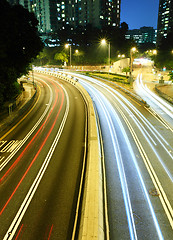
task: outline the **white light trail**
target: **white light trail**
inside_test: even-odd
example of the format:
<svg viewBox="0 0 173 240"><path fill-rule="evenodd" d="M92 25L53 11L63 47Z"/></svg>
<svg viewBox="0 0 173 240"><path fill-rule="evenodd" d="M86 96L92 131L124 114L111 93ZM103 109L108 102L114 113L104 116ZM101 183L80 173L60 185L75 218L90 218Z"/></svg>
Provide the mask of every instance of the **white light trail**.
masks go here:
<svg viewBox="0 0 173 240"><path fill-rule="evenodd" d="M19 225L23 218L25 213L26 212L33 197L44 175L51 160L53 154L55 150L59 140L64 128L67 118L69 111L69 98L65 89L64 90L67 99L67 103L65 113L58 131L53 142L45 159L36 177L27 194L17 213L12 222L10 226L3 239L4 240L12 240L19 226Z"/></svg>
<svg viewBox="0 0 173 240"><path fill-rule="evenodd" d="M136 158L134 154L130 143L121 121L112 106L104 96L99 93L102 97L98 97L98 93L94 88L94 91L93 96L97 96L100 102L103 107L103 110L107 119L110 123L109 124L110 132L112 140L114 147L115 156L117 157L116 154L117 149L116 146L117 142L116 133L109 113L110 112L112 112L118 122L123 135L124 136L134 163L136 168L136 170L138 175L145 194L149 207L158 235L159 239L164 239L156 216L149 197L148 193L137 163ZM136 231L133 227L133 217L131 220L130 216L131 203L130 205L130 209L127 204L126 194L123 191L123 196L125 197L126 211L129 225L129 229L131 234L131 239L137 238ZM123 170L119 167L119 173L121 177L126 179L124 171L124 167ZM123 179L122 181L122 190L128 192L128 187L124 189ZM91 89L88 85L86 87ZM121 158L121 163L123 166L122 160ZM107 104L108 105L104 106L106 102ZM119 149L118 147L118 151L120 151ZM90 91L93 92L93 90ZM109 108L109 112L108 111Z"/></svg>
<svg viewBox="0 0 173 240"><path fill-rule="evenodd" d="M50 107L52 103L53 99L53 95L52 90L49 85L45 82L44 83L46 84L50 91L50 96L49 101L47 106L46 104L46 107L43 113L35 124L32 128L24 138L24 139L20 141L20 142L14 150L2 163L1 165L0 163L0 171L4 170L3 169L19 150L25 143L34 132L40 124L50 109Z"/></svg>
<svg viewBox="0 0 173 240"><path fill-rule="evenodd" d="M121 185L124 201L127 217L128 225L129 227L130 237L132 240L136 240L138 238L137 237L134 220L131 203L126 178L123 162L120 150L118 141L113 123L109 113L111 110L108 111L107 109L109 109L111 107L109 103L105 97L95 89L92 88L92 89L88 86L86 87L91 89L90 90L97 99L102 109L105 114L105 116L109 130L112 141L115 157L117 164L119 174Z"/></svg>
<svg viewBox="0 0 173 240"><path fill-rule="evenodd" d="M142 73L139 78L139 76L138 76L136 81L137 83L137 87L138 85L139 90L141 90L143 94L144 94L158 106L168 115L173 119L173 107L170 105L165 101L161 98L155 94L150 90L148 88L146 84L145 83L145 87L142 80Z"/></svg>

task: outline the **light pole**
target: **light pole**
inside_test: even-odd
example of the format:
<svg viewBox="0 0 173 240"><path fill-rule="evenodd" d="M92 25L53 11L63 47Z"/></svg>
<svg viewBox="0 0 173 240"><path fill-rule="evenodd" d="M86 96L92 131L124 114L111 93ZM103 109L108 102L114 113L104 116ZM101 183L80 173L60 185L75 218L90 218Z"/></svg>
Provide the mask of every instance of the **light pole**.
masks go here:
<svg viewBox="0 0 173 240"><path fill-rule="evenodd" d="M109 65L109 71L110 69L110 42L108 42L108 53Z"/></svg>
<svg viewBox="0 0 173 240"><path fill-rule="evenodd" d="M108 60L109 70L110 70L110 52L111 54L110 49L110 42L108 42ZM106 39L102 39L101 41L101 45L106 45L107 43ZM108 72L109 72L109 71L108 71Z"/></svg>
<svg viewBox="0 0 173 240"><path fill-rule="evenodd" d="M77 58L77 62L79 65L79 59L78 58L79 54L79 50L77 48L75 51L75 54Z"/></svg>
<svg viewBox="0 0 173 240"><path fill-rule="evenodd" d="M71 45L67 44L65 44L65 48L69 48L70 54L70 68L71 66Z"/></svg>
<svg viewBox="0 0 173 240"><path fill-rule="evenodd" d="M132 76L133 62L133 53L135 53L137 49L135 48L137 47L134 47L130 49L130 81L132 81Z"/></svg>

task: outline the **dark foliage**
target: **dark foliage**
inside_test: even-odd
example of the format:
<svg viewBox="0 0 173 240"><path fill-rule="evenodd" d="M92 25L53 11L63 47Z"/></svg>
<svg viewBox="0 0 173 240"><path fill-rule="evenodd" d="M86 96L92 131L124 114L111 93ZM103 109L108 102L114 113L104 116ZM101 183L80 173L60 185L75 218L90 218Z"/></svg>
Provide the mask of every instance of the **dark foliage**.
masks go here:
<svg viewBox="0 0 173 240"><path fill-rule="evenodd" d="M168 69L172 69L173 67L173 35L173 29L171 29L171 30L165 39L164 36L158 46L158 53L156 57L155 58L155 62L157 67L162 68L165 66Z"/></svg>
<svg viewBox="0 0 173 240"><path fill-rule="evenodd" d="M148 50L153 50L157 47L156 46L155 44L150 42L145 42L147 43L143 43L138 46L138 50L142 53L146 52Z"/></svg>
<svg viewBox="0 0 173 240"><path fill-rule="evenodd" d="M42 49L43 45L37 33L37 26L38 22L34 14L25 9L20 5L16 5L12 6L5 0L0 0L0 30L1 34L0 43L0 103L11 100L19 92L19 88L17 82L17 78L27 73L29 69L29 65Z"/></svg>
<svg viewBox="0 0 173 240"><path fill-rule="evenodd" d="M36 64L40 64L44 65L48 64L52 65L61 64L61 63L55 60L52 54L59 53L65 51L68 55L70 50L65 50L64 46L67 42L71 44L72 58L72 64L91 65L106 64L108 60L108 46L101 46L100 43L101 39L105 38L107 41L107 43L110 42L111 48L110 47L111 55L111 61L115 61L119 53L124 54L127 56L129 55L129 49L135 44L130 41L125 39L125 35L128 29L128 26L124 21L119 28L117 27L108 26L101 29L93 27L90 23L86 26L78 26L76 29L72 26L67 25L65 29L60 29L55 33L52 34L52 39L59 39L62 46L51 49L45 48L43 52L47 54L47 56L40 56L36 62ZM74 53L77 48L81 54L78 55Z"/></svg>

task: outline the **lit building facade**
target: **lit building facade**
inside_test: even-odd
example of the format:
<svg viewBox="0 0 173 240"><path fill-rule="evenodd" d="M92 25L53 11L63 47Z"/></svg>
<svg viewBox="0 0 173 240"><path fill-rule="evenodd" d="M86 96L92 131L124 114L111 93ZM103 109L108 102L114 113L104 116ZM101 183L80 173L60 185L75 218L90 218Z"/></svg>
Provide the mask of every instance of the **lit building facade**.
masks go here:
<svg viewBox="0 0 173 240"><path fill-rule="evenodd" d="M157 30L153 29L153 27L142 27L139 29L128 30L125 36L126 39L134 40L137 44L138 45L145 43L152 43L156 44Z"/></svg>
<svg viewBox="0 0 173 240"><path fill-rule="evenodd" d="M121 1L119 0L83 0L84 1L78 0L65 0L63 1L57 0L58 22L59 20L58 24L60 27L64 26L68 24L72 26L76 27L80 25L83 26L87 26L85 25L90 24L96 27L101 28L108 25L115 26L119 26L120 22L120 5Z"/></svg>
<svg viewBox="0 0 173 240"><path fill-rule="evenodd" d="M64 28L68 25L72 26L75 28L78 26L85 26L90 23L93 27L102 28L106 26L110 26L117 27L120 25L120 10L121 0L9 0L7 1L15 3L17 2L22 5L30 11L34 12L39 22L39 32L43 33L47 33L52 31L56 31L58 29Z"/></svg>
<svg viewBox="0 0 173 240"><path fill-rule="evenodd" d="M160 0L159 3L159 7L158 20L157 29L158 33L157 34L157 42L158 44L162 37L166 37L169 32L173 26L173 0Z"/></svg>

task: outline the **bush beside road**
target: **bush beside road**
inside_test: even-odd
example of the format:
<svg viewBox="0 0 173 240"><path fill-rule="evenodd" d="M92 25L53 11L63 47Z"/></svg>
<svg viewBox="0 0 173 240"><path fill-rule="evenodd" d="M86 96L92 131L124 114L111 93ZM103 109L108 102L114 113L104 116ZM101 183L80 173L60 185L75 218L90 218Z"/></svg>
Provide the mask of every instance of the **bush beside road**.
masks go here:
<svg viewBox="0 0 173 240"><path fill-rule="evenodd" d="M25 111L29 108L35 98L37 91L36 87L32 85L34 84L30 82L25 82L24 84L23 82L24 91L18 97L16 101L17 102L12 103L7 105L6 110L2 112L0 112L0 132L2 131L9 125L18 117Z"/></svg>

